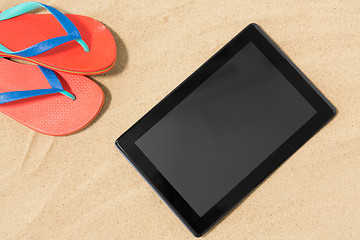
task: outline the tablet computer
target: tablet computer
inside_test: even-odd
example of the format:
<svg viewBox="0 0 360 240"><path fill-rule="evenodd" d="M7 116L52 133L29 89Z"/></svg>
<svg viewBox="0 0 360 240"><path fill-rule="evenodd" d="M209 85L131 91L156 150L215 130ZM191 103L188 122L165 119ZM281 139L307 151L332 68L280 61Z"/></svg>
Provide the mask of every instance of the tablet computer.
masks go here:
<svg viewBox="0 0 360 240"><path fill-rule="evenodd" d="M308 140L335 115L336 109L269 37L265 33L257 24L250 24L129 129L117 139L116 145L125 156L195 236L201 236L218 221Z"/></svg>

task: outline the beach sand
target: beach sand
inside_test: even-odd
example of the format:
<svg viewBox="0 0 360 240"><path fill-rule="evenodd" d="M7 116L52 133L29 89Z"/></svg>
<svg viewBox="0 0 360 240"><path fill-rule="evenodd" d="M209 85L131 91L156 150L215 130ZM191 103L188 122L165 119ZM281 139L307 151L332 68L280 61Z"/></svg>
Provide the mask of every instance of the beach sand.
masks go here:
<svg viewBox="0 0 360 240"><path fill-rule="evenodd" d="M260 25L338 109L339 113L334 120L318 133L289 159L219 224L203 237L207 239L262 239L360 239L360 18L360 4L359 0L337 1L326 0L320 1L254 1L246 0L210 1L144 0L140 1L94 0L43 1L67 13L90 16L106 24L111 30L116 40L118 49L118 62L113 70L105 74L90 77L101 86L106 95L105 105L99 116L89 127L74 135L63 137L52 137L37 133L0 113L0 239L172 239L195 239L191 234L114 146L114 141L141 117L248 24L254 22ZM5 10L23 1L1 0L0 9Z"/></svg>

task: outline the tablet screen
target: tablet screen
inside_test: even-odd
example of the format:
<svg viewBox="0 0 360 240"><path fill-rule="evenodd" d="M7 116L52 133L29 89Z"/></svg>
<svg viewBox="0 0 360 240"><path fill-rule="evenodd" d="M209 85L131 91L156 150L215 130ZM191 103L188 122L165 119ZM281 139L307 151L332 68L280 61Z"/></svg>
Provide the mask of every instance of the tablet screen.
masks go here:
<svg viewBox="0 0 360 240"><path fill-rule="evenodd" d="M253 43L251 41L156 124L135 142L138 147L159 171L200 217L207 212L282 144L315 115L316 111L282 74Z"/></svg>

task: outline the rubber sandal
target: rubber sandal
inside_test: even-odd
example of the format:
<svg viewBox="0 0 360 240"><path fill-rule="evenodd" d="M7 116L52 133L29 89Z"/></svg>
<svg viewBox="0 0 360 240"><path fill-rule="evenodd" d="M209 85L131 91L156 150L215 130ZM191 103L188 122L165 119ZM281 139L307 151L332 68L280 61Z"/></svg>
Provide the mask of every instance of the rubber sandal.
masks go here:
<svg viewBox="0 0 360 240"><path fill-rule="evenodd" d="M116 46L114 38L108 29L101 23L89 17L69 14L65 15L56 9L47 5L35 2L26 2L11 8L0 13L0 56L21 59L37 64L56 71L60 71L84 75L89 75L100 74L108 71L114 66L116 59ZM30 11L42 7L46 9L52 14L24 14Z"/></svg>
<svg viewBox="0 0 360 240"><path fill-rule="evenodd" d="M0 112L1 112L28 127L38 132L49 135L56 136L68 135L76 132L82 129L95 119L102 107L104 100L104 95L102 90L96 83L84 76L65 73L56 73L50 70L40 66L22 64L2 58L0 60Z"/></svg>

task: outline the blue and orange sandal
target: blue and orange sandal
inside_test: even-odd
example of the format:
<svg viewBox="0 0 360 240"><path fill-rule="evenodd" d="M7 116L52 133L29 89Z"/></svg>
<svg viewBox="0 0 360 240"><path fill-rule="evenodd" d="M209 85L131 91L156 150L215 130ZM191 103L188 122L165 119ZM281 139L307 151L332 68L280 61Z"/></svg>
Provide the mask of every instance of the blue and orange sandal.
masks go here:
<svg viewBox="0 0 360 240"><path fill-rule="evenodd" d="M0 13L0 56L4 57L22 59L45 67L56 71L60 71L84 75L89 75L100 74L108 71L114 66L116 59L116 46L114 38L108 29L101 23L89 17L70 14L65 15L56 9L50 6L36 2L26 2L11 8ZM41 7L46 9L52 14L28 14L28 12Z"/></svg>
<svg viewBox="0 0 360 240"><path fill-rule="evenodd" d="M1 112L28 127L38 132L49 135L56 136L68 135L76 132L86 127L99 113L103 105L104 99L104 94L100 87L95 83L86 77L79 75L64 73L54 73L53 71L40 66L22 64L2 58L0 58L0 112Z"/></svg>

